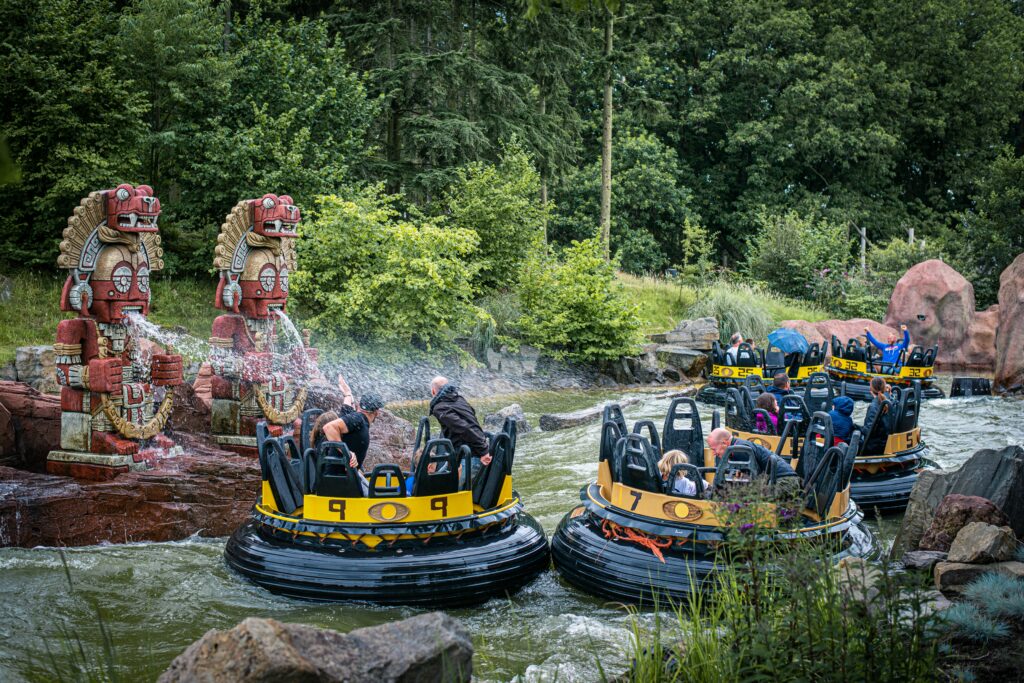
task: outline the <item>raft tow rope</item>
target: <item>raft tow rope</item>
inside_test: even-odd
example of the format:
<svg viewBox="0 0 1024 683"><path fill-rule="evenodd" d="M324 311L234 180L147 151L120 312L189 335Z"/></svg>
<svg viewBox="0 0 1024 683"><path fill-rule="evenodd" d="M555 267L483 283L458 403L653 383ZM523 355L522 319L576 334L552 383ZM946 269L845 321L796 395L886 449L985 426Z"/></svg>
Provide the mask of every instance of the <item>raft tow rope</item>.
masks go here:
<svg viewBox="0 0 1024 683"><path fill-rule="evenodd" d="M661 549L670 547L672 543L671 539L654 536L638 530L616 524L607 519L603 519L601 527L602 533L608 540L621 540L638 544L650 550L661 562L666 563Z"/></svg>

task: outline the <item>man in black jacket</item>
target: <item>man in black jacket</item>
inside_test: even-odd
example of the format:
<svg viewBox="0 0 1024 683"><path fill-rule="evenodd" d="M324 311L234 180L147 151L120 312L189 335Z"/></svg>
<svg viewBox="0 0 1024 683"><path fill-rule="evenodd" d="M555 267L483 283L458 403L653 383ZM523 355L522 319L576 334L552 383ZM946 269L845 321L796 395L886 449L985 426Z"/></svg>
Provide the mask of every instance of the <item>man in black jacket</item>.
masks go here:
<svg viewBox="0 0 1024 683"><path fill-rule="evenodd" d="M432 398L428 412L436 418L441 426L443 437L449 439L457 451L464 445L468 446L472 456L472 474L475 478L481 467L490 464L489 441L477 419L475 411L465 398L459 394L457 386L444 377L438 376L431 381Z"/></svg>
<svg viewBox="0 0 1024 683"><path fill-rule="evenodd" d="M709 435L707 440L710 450L714 453L717 463L725 454L730 445L744 445L751 449L760 471L767 474L774 464L776 480L773 493L777 499L786 500L799 496L801 489L801 483L797 474L788 462L773 452L758 444L734 437L730 431L724 428L715 428Z"/></svg>

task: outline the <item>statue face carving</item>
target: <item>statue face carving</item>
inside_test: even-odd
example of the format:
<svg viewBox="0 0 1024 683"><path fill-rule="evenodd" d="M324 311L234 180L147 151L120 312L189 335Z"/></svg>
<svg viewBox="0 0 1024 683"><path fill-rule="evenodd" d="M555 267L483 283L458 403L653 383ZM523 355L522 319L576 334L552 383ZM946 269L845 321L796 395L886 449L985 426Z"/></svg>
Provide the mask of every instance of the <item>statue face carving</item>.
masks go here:
<svg viewBox="0 0 1024 683"><path fill-rule="evenodd" d="M264 194L263 198L252 200L254 208L253 232L266 237L296 237L300 214L298 207L294 206L292 198L287 195Z"/></svg>
<svg viewBox="0 0 1024 683"><path fill-rule="evenodd" d="M121 184L116 188L105 193L107 225L124 233L158 232L157 222L161 209L159 199L154 196L152 188L146 185L133 186L129 184Z"/></svg>
<svg viewBox="0 0 1024 683"><path fill-rule="evenodd" d="M110 245L104 247L99 256L96 269L90 281L93 293L91 312L98 321L108 323L123 322L127 315L132 312L148 315L150 295L149 281L150 267L141 251L133 251L124 245Z"/></svg>
<svg viewBox="0 0 1024 683"><path fill-rule="evenodd" d="M285 311L288 294L288 272L283 260L276 257L270 249L254 249L249 253L244 271L238 281L242 294L239 312L248 318L269 319L275 317L275 310Z"/></svg>

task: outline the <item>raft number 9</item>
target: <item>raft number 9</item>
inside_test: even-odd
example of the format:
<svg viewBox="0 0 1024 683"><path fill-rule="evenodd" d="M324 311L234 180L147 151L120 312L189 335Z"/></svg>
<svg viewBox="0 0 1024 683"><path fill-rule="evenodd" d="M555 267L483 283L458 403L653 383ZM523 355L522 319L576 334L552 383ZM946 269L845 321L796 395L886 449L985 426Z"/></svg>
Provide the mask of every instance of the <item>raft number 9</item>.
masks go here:
<svg viewBox="0 0 1024 683"><path fill-rule="evenodd" d="M433 511L439 511L441 517L446 517L448 513L448 498L443 496L430 499L430 509ZM328 506L329 511L338 514L338 519L344 522L346 511L346 501L342 499L334 499L329 501ZM390 519L381 519L377 521L388 521L401 519L408 514L408 509L404 506L389 504L396 508L395 512ZM401 514L404 510L405 514Z"/></svg>

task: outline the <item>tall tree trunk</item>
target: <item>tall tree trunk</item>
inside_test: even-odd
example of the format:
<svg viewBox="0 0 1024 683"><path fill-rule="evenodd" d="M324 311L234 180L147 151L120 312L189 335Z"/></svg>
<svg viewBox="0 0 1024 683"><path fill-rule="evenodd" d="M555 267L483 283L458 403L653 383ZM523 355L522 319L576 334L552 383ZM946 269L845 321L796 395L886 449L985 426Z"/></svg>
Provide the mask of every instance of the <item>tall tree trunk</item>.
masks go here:
<svg viewBox="0 0 1024 683"><path fill-rule="evenodd" d="M606 260L610 258L610 236L612 141L612 114L613 98L612 94L613 72L611 60L613 40L613 29L614 15L606 9L606 19L604 31L604 48L605 70L602 119L603 127L601 171L601 192L600 225Z"/></svg>
<svg viewBox="0 0 1024 683"><path fill-rule="evenodd" d="M547 165L542 158L539 163L540 171L540 200L542 208L546 208L548 203L547 170ZM543 120L546 113L546 97L542 94L539 100L539 112ZM544 214L543 231L544 242L546 245L548 241L547 228L547 213Z"/></svg>

